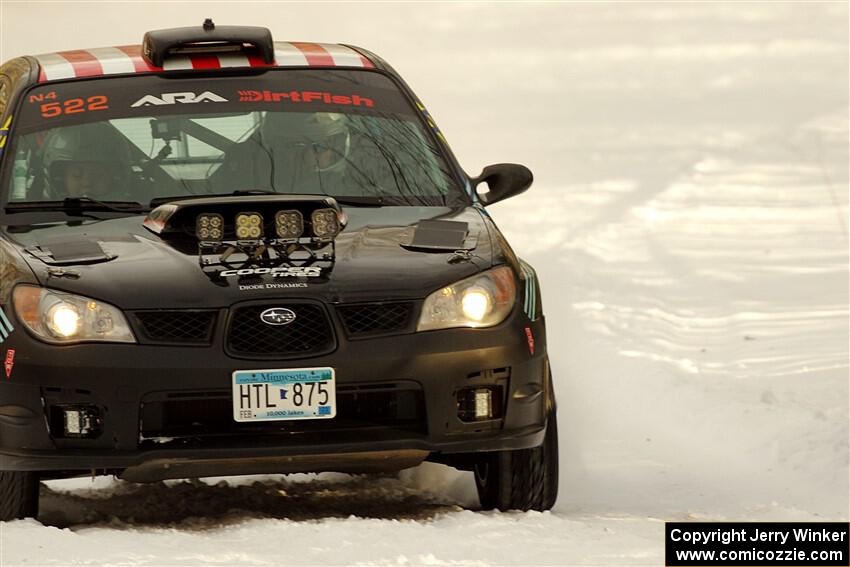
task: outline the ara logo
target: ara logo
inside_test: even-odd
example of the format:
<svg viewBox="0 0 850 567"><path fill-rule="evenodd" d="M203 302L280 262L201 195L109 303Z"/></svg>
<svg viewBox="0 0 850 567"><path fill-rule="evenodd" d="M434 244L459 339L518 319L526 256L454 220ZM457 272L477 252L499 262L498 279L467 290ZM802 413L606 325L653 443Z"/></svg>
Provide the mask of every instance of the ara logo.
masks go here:
<svg viewBox="0 0 850 567"><path fill-rule="evenodd" d="M225 98L209 91L205 91L197 95L191 92L164 93L159 97L152 95L147 95L137 101L130 106L134 108L146 106L157 105L189 104L205 102L229 102Z"/></svg>
<svg viewBox="0 0 850 567"><path fill-rule="evenodd" d="M260 318L264 323L277 326L290 324L295 320L296 315L291 309L278 307L279 308L273 308L267 309L260 314Z"/></svg>

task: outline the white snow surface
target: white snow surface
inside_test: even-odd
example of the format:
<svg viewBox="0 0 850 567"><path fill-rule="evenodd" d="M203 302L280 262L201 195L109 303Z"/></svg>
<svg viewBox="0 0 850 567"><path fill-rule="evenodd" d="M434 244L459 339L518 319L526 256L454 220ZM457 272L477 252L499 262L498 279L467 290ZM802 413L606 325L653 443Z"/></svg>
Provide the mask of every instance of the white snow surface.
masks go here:
<svg viewBox="0 0 850 567"><path fill-rule="evenodd" d="M426 464L395 476L301 475L208 479L136 485L105 478L50 481L43 487L40 519L0 523L0 565L662 565L664 520L848 520L848 96L848 7L846 3L580 4L332 5L277 4L254 5L277 35L364 45L387 57L418 91L470 173L498 160L527 163L536 175L531 191L489 209L517 252L538 268L559 405L561 497L551 513L478 512L471 477L440 465ZM51 16L24 3L3 3L0 17L2 57L80 46L80 36L93 44L125 44L144 30L198 23L198 9L179 3L135 14L129 4L50 4ZM223 4L204 8L220 23L251 23L249 2L236 9ZM29 31L38 25L46 32L37 44Z"/></svg>

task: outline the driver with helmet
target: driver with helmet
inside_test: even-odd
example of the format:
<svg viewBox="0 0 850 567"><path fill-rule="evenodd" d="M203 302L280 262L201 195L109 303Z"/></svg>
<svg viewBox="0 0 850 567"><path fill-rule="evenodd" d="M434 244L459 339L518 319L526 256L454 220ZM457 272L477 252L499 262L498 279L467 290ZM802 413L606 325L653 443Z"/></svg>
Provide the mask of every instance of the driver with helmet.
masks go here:
<svg viewBox="0 0 850 567"><path fill-rule="evenodd" d="M301 163L319 173L340 172L345 166L345 161L350 153L351 139L344 114L320 112L307 114L295 113L272 113L267 115L261 130L261 136L268 147L289 149L292 155L299 155Z"/></svg>
<svg viewBox="0 0 850 567"><path fill-rule="evenodd" d="M282 193L340 193L348 182L353 164L350 159L352 138L347 119L343 114L326 112L309 113L287 112L267 112L261 125L248 139L229 150L219 170L213 176L212 180L217 189L225 191L259 189L269 189Z"/></svg>
<svg viewBox="0 0 850 567"><path fill-rule="evenodd" d="M53 129L47 136L42 153L42 165L45 173L46 193L52 198L79 197L87 197L99 200L125 198L128 191L130 167L130 155L126 140L112 127L105 122Z"/></svg>

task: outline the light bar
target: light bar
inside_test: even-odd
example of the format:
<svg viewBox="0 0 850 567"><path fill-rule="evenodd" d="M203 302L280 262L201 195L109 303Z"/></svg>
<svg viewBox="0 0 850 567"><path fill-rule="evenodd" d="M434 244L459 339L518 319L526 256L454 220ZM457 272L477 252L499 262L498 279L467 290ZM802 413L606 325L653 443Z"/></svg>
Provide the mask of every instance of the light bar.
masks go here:
<svg viewBox="0 0 850 567"><path fill-rule="evenodd" d="M211 213L205 213L198 215L196 222L196 235L199 240L204 241L220 241L223 237L223 226L224 224L222 215Z"/></svg>
<svg viewBox="0 0 850 567"><path fill-rule="evenodd" d="M297 239L303 234L304 228L304 224L303 215L297 210L286 210L275 213L275 228L278 237L282 239Z"/></svg>
<svg viewBox="0 0 850 567"><path fill-rule="evenodd" d="M326 208L314 210L311 216L313 234L319 238L333 238L339 233L340 229L339 221L336 209Z"/></svg>
<svg viewBox="0 0 850 567"><path fill-rule="evenodd" d="M235 219L236 229L236 237L241 240L256 239L262 238L263 234L263 221L261 215L257 213L246 212L237 214Z"/></svg>

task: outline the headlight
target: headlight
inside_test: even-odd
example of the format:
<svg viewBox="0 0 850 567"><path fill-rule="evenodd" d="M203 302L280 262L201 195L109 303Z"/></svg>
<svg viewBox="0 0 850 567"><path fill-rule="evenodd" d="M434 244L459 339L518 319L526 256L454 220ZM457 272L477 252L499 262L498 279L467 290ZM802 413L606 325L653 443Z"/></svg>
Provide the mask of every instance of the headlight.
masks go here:
<svg viewBox="0 0 850 567"><path fill-rule="evenodd" d="M506 265L473 276L441 289L428 296L424 303L417 329L419 331L460 327L489 327L501 323L510 313L515 302L516 286L512 269Z"/></svg>
<svg viewBox="0 0 850 567"><path fill-rule="evenodd" d="M71 343L89 341L136 343L135 338L122 312L113 306L88 298L54 290L28 285L20 285L14 289L13 301L17 316L34 334L46 342L55 343Z"/></svg>

